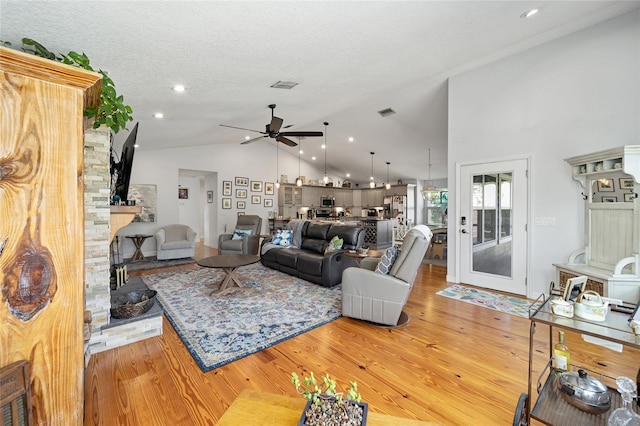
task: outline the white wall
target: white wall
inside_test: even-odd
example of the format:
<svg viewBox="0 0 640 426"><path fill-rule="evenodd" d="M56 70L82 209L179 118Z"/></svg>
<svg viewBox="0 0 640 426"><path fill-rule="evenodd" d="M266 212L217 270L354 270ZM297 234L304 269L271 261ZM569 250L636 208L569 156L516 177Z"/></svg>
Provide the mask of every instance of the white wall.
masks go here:
<svg viewBox="0 0 640 426"><path fill-rule="evenodd" d="M584 245L584 205L580 194L583 188L571 178L569 165L562 159L572 156L629 144L640 144L640 10L622 16L510 57L451 78L449 84L449 146L448 150L449 214L449 253L455 253L457 232L455 213L456 162L532 155L531 184L531 217L556 217L556 227L536 227L529 223L531 245L528 296L534 296L547 291L550 282L556 278L552 262L565 262L570 253ZM448 279L457 283L456 268L457 256L448 256Z"/></svg>
<svg viewBox="0 0 640 426"><path fill-rule="evenodd" d="M160 227L169 224L187 222L195 231L202 229L198 220L207 220L211 227L210 232L205 235L205 244L217 248L217 235L224 232L225 228L232 231L236 223L237 215L235 192L235 177L246 177L253 181L274 182L282 174L287 174L290 182L298 176L298 158L281 149L279 153L279 173L276 173L276 147L267 143L255 143L250 145L232 144L222 144L189 148L152 150L140 149L136 151L132 171L131 184L157 184L157 223L132 223L119 231L117 235L152 234ZM179 175L182 169L212 174L217 173L217 181L214 190L214 206L209 213L201 211L206 203L206 191L210 177L205 179L204 193L200 193L200 184L197 179ZM278 203L277 190L275 195L267 197L262 189L261 198L273 198L274 207L270 208L251 204L251 192L248 186L245 214L259 214L263 219L263 233L268 230L268 210L277 210ZM233 182L232 209L222 209L222 183L225 179ZM324 174L323 169L302 161L300 173L308 178L321 178ZM178 200L177 189L180 184L190 187L190 200ZM144 256L155 255L155 239L149 238L143 246ZM134 249L133 245L128 239L124 239L123 252L125 258L131 257ZM141 128L138 136L141 144L152 144L143 140L144 129Z"/></svg>

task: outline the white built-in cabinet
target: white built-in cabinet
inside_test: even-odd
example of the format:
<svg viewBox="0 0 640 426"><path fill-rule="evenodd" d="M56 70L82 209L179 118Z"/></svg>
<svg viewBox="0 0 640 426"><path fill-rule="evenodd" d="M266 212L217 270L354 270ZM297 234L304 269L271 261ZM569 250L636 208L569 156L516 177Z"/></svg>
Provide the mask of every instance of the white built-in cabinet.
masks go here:
<svg viewBox="0 0 640 426"><path fill-rule="evenodd" d="M589 278L587 288L597 291L604 296L622 300L626 303L634 305L640 300L640 207L638 198L640 177L640 145L628 145L617 148L564 159L572 166L572 178L581 183L585 209L585 246L570 254L567 262L554 264L557 272L557 281L563 289L568 278L584 275Z"/></svg>

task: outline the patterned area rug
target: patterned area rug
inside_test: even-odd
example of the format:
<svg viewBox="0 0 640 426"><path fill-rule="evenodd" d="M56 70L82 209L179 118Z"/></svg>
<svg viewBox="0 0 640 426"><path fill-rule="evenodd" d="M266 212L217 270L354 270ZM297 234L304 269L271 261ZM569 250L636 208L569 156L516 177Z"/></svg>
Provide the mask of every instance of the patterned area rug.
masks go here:
<svg viewBox="0 0 640 426"><path fill-rule="evenodd" d="M126 259L124 263L127 267L128 272L152 269L186 264L195 263L195 259L191 258L174 259L164 260L159 260L154 256L150 256L141 261L130 262L130 259Z"/></svg>
<svg viewBox="0 0 640 426"><path fill-rule="evenodd" d="M167 272L142 277L147 285L158 292L157 298L167 317L202 370L206 372L271 346L341 317L341 287L326 288L265 267L258 263L239 268L237 272L245 288L231 287L219 295L209 293L216 288L223 275L219 269L201 268L179 272Z"/></svg>
<svg viewBox="0 0 640 426"><path fill-rule="evenodd" d="M529 308L532 302L525 299L477 289L458 285L453 285L436 293L436 294L480 306L517 316L529 318Z"/></svg>

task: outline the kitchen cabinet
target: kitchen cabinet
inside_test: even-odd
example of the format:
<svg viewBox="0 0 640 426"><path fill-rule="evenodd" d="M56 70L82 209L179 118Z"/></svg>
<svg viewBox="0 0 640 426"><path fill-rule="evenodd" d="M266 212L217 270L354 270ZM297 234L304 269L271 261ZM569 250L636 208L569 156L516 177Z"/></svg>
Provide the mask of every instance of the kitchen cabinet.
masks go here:
<svg viewBox="0 0 640 426"><path fill-rule="evenodd" d="M321 206L321 198L325 192L323 187L305 186L302 189L302 205L306 207L316 208Z"/></svg>
<svg viewBox="0 0 640 426"><path fill-rule="evenodd" d="M279 206L302 206L303 204L302 200L303 188L299 187L294 184L281 184L279 191L278 198L279 202Z"/></svg>
<svg viewBox="0 0 640 426"><path fill-rule="evenodd" d="M640 299L640 206L638 198L640 173L640 145L629 145L621 147L565 159L570 164L573 178L581 184L583 202L585 206L585 227L586 245L570 254L566 263L554 263L556 270L556 279L562 289L568 278L583 275L588 277L593 288L603 296L619 299L630 305L635 305Z"/></svg>
<svg viewBox="0 0 640 426"><path fill-rule="evenodd" d="M407 185L392 185L388 191L385 187L384 192L384 197L395 196L406 196L407 194Z"/></svg>
<svg viewBox="0 0 640 426"><path fill-rule="evenodd" d="M375 188L371 189L362 189L361 192L362 203L361 206L366 208L381 207L383 206L384 198L384 188Z"/></svg>
<svg viewBox="0 0 640 426"><path fill-rule="evenodd" d="M601 339L633 348L640 349L640 336L633 334L628 322L629 314L614 311L610 311L603 322L590 321L578 317L568 318L552 314L550 307L550 298L545 300L542 294L534 303L530 309L529 358L528 373L528 393L521 395L514 417L514 424L528 425L534 419L548 425L576 424L606 425L609 416L614 410L622 405L620 394L610 386L615 385L615 379L601 373L588 371L590 376L599 378L609 386L608 390L611 398L611 408L603 414L593 414L580 410L566 402L558 390L557 383L558 378L552 366L553 341L558 329L571 333L577 333ZM533 367L533 355L540 351L534 350L534 336L538 325L549 326L549 360L539 376L535 385L539 395L533 407L531 401L534 374ZM572 369L577 370L577 366L573 365Z"/></svg>

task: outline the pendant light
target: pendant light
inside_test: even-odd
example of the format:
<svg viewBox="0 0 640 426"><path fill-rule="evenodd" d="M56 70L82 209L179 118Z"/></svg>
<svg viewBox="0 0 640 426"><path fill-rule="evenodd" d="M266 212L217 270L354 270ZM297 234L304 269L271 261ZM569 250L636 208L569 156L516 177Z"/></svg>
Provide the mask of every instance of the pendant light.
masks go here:
<svg viewBox="0 0 640 426"><path fill-rule="evenodd" d="M423 193L427 194L426 193L431 191L435 191L436 189L431 179L431 166L432 168L431 159L431 150L429 147L428 152L428 179L424 188L423 189Z"/></svg>
<svg viewBox="0 0 640 426"><path fill-rule="evenodd" d="M389 168L390 162L386 162L387 168L387 183L385 184L385 188L388 190L392 189L391 188L391 186L389 178Z"/></svg>
<svg viewBox="0 0 640 426"><path fill-rule="evenodd" d="M275 186L278 190L280 188L279 175L279 147L277 139L276 142L276 149L277 147L276 156L276 182Z"/></svg>
<svg viewBox="0 0 640 426"><path fill-rule="evenodd" d="M324 134L325 136L325 140L324 151L325 149L324 156L324 176L323 180L325 185L328 183L327 168L327 152L328 148L327 141L327 127L329 124L328 122L324 122L325 130Z"/></svg>
<svg viewBox="0 0 640 426"><path fill-rule="evenodd" d="M301 171L301 158L302 150L300 137L298 137L299 153L299 170L298 177L296 181L296 186L300 187L302 186Z"/></svg>
<svg viewBox="0 0 640 426"><path fill-rule="evenodd" d="M376 185L374 179L373 162L374 154L375 154L374 152L370 152L371 156L371 170L370 185L369 183L370 188L375 188Z"/></svg>

